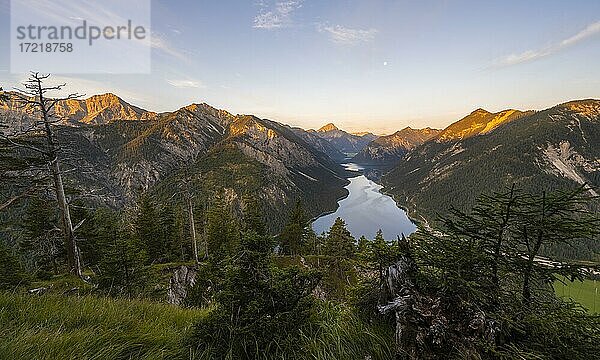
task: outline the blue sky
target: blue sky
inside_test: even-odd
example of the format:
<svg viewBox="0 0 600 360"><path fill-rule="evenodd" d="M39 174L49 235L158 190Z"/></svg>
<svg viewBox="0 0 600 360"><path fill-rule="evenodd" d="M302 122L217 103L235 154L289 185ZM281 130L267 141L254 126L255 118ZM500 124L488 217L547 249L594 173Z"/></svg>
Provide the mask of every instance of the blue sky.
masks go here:
<svg viewBox="0 0 600 360"><path fill-rule="evenodd" d="M379 133L389 133L404 127L443 127L480 107L493 111L509 108L542 109L571 99L600 98L600 0L531 0L527 1L445 0L398 1L384 0L245 0L199 1L153 0L152 5L153 54L151 75L57 75L57 80L67 82L71 90L92 94L111 91L138 106L157 111L173 110L194 102L205 102L234 113L246 113L308 128L332 122L350 131L370 130ZM9 88L16 86L26 76L9 73L9 54L3 50L0 54L0 85ZM8 0L0 0L0 47L6 50L9 39Z"/></svg>

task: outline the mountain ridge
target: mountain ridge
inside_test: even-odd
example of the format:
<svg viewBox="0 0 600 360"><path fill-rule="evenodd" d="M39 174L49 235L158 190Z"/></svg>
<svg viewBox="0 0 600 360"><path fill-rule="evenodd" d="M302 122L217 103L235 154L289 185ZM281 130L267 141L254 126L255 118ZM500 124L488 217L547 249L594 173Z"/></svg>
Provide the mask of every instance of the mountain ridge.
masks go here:
<svg viewBox="0 0 600 360"><path fill-rule="evenodd" d="M376 135L367 132L365 135L355 135L340 129L333 123L329 123L317 130L309 130L309 132L314 133L328 141L339 151L345 154L354 154L359 152L372 141L376 139Z"/></svg>
<svg viewBox="0 0 600 360"><path fill-rule="evenodd" d="M436 141L442 142L460 140L475 136L486 134L491 132L498 127L521 117L529 115L534 111L523 111L511 109L504 110L496 113L492 113L479 107L468 115L446 127L437 137Z"/></svg>
<svg viewBox="0 0 600 360"><path fill-rule="evenodd" d="M570 101L541 111L530 111L497 126L492 131L474 136L452 139L429 141L414 149L387 174L382 179L387 191L402 205L412 210L414 215L428 222L434 221L436 214L448 211L452 206L465 211L473 206L478 196L510 188L513 183L522 190L535 193L560 189L572 189L586 183L595 187L600 187L600 134L600 99ZM480 124L478 129L486 129ZM592 207L599 207L595 202Z"/></svg>
<svg viewBox="0 0 600 360"><path fill-rule="evenodd" d="M379 137L370 143L353 158L353 161L361 164L386 166L394 164L398 161L413 149L422 144L434 138L440 134L441 130L433 129L429 127L421 129L414 129L409 126L390 135Z"/></svg>
<svg viewBox="0 0 600 360"><path fill-rule="evenodd" d="M297 200L302 200L308 207L309 215L314 216L337 207L337 199L344 196L347 175L342 167L285 125L248 115L234 115L206 104L190 104L172 112L154 113L129 105L114 95L101 95L83 100L61 102L57 114L66 114L65 122L55 125L57 134L73 169L65 177L65 181L83 194L95 194L95 199L112 207L122 207L132 203L142 193L150 193L167 201L181 191L180 179L192 173L192 182L197 187L199 203L209 201L215 194L226 191L228 202L238 207L240 215L244 207L245 197L251 194L264 210L271 231L279 231L286 220L283 215L287 213ZM4 114L9 112L8 121L21 118L20 114L32 109L19 109L10 113L10 104L3 104Z"/></svg>

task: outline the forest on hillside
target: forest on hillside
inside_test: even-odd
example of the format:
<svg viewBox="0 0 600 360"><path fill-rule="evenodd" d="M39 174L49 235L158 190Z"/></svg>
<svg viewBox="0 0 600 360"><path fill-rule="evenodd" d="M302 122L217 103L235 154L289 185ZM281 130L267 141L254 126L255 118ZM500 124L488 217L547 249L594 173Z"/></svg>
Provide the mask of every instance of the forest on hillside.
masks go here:
<svg viewBox="0 0 600 360"><path fill-rule="evenodd" d="M244 207L233 206L227 191L214 195L206 207L195 206L191 189L182 188L179 201L154 191L141 192L133 204L120 208L98 205L70 196L78 190L64 185L60 134L54 131L50 111L55 100L45 99L40 84L44 77L31 77L29 84L30 96L20 100L38 108L41 139L32 142L28 134L0 138L3 184L14 184L35 173L34 187L10 187L0 208L1 235L0 250L0 358L25 359L34 358L182 359L600 359L600 318L571 300L555 295L555 281L572 282L595 277L595 265L552 256L548 249L598 241L600 234L600 217L586 205L597 200L586 186L569 190L534 193L512 187L478 199L468 211L453 209L441 215L434 228L422 227L414 234L388 243L379 232L374 239L354 239L342 219L337 219L328 232L320 237L310 229L310 204L294 202L278 235L270 233L266 208L249 194ZM170 307L160 303L169 300Z"/></svg>

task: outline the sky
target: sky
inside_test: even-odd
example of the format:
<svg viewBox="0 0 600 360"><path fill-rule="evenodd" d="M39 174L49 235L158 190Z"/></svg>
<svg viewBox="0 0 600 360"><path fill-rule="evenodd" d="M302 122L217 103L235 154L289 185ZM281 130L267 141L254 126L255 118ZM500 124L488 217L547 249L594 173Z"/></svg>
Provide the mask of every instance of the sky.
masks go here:
<svg viewBox="0 0 600 360"><path fill-rule="evenodd" d="M133 104L154 111L172 111L189 104L203 102L236 114L250 114L306 128L316 128L331 122L348 131L371 131L378 134L389 134L407 126L443 128L479 107L496 112L507 108L542 109L573 99L600 98L600 0L411 0L210 0L152 0L152 70L150 74L124 75L54 74L54 80L68 83L68 89L89 95L112 92ZM0 85L7 89L17 87L27 74L11 74L8 50L10 32L9 0L0 0Z"/></svg>

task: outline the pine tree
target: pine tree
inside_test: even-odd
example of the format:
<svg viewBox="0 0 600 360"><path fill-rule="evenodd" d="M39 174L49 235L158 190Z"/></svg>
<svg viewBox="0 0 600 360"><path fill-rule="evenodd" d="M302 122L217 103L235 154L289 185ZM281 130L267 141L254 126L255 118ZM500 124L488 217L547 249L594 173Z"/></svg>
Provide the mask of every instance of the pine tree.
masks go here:
<svg viewBox="0 0 600 360"><path fill-rule="evenodd" d="M476 207L469 214L454 210L452 214L441 219L443 226L437 229L422 229L410 238L419 274L408 281L401 276L408 271L401 268L405 263L396 263L387 280L392 285L388 292L396 294L380 309L395 308L397 319L403 319L403 324L398 330L403 334L413 333L421 352L429 352L428 347L435 346L437 353L452 358L461 354L487 354L491 351L503 358L538 358L575 359L584 358L597 351L600 337L600 322L570 302L566 302L555 295L552 284L559 279L581 279L587 270L585 265L577 262L566 262L543 254L543 249L559 244L575 246L580 242L597 239L600 234L600 219L597 214L587 210L586 203L597 197L584 186L573 191L558 191L553 193L527 194L515 189L479 199ZM465 334L451 340L448 334L460 334L463 328L473 325L474 321L481 325L476 339ZM451 325L435 338L429 335L435 318ZM422 323L404 320L415 318L428 320ZM404 291L401 283L410 285L411 291ZM406 347L399 342L398 353L402 353Z"/></svg>
<svg viewBox="0 0 600 360"><path fill-rule="evenodd" d="M57 205L60 215L64 243L69 271L77 276L82 276L82 269L79 257L79 250L77 246L68 200L66 196L61 165L61 151L60 142L56 134L55 125L61 120L56 118L53 110L59 101L71 100L79 98L79 94L71 94L64 98L49 98L49 93L62 90L65 85L45 86L44 82L51 76L32 72L27 81L23 84L24 88L12 94L21 108L33 110L32 114L37 115L37 119L34 119L32 126L18 134L8 136L0 131L0 138L15 149L32 152L38 155L39 159L46 164L45 169L51 178ZM29 142L31 135L43 134L43 145ZM11 203L10 198L2 207ZM17 195L14 199L23 195Z"/></svg>
<svg viewBox="0 0 600 360"><path fill-rule="evenodd" d="M307 255L322 255L325 245L325 238L316 234L312 228L309 228L306 235L305 246L303 253Z"/></svg>
<svg viewBox="0 0 600 360"><path fill-rule="evenodd" d="M217 294L214 310L197 325L195 335L198 346L209 353L211 359L250 359L261 358L265 355L270 355L274 358L280 358L283 354L277 354L283 341L295 341L309 318L312 306L311 293L320 279L315 272L301 271L297 268L281 270L273 266L274 239L269 236L261 235L251 230L244 232L235 253L230 254L225 260L227 270L221 279L221 283L214 286L220 289Z"/></svg>
<svg viewBox="0 0 600 360"><path fill-rule="evenodd" d="M223 199L217 197L209 209L207 213L206 242L206 255L213 264L217 264L229 255L234 253L239 245L240 233L239 226L232 216L230 211Z"/></svg>
<svg viewBox="0 0 600 360"><path fill-rule="evenodd" d="M260 235L267 235L267 230L264 219L264 212L259 202L253 197L249 196L244 197L243 231L254 231Z"/></svg>
<svg viewBox="0 0 600 360"><path fill-rule="evenodd" d="M300 255L305 247L306 237L308 233L308 220L305 214L301 201L297 201L295 206L291 213L287 224L284 228L279 236L281 241L282 253L290 255Z"/></svg>
<svg viewBox="0 0 600 360"><path fill-rule="evenodd" d="M325 285L330 290L330 295L334 298L342 298L346 295L346 291L350 283L351 273L353 266L351 261L355 256L355 240L346 228L346 224L341 218L337 218L334 223L329 232L326 239L324 254L328 257L328 266L326 270Z"/></svg>
<svg viewBox="0 0 600 360"><path fill-rule="evenodd" d="M384 238L381 228L377 233L375 238L371 244L370 242L370 252L371 262L373 262L378 272L380 281L383 281L384 269L391 265L391 248Z"/></svg>
<svg viewBox="0 0 600 360"><path fill-rule="evenodd" d="M113 228L105 233L104 235L110 236L103 250L102 259L99 264L99 269L98 284L100 289L106 291L112 295L126 295L131 297L138 290L142 287L147 279L147 273L144 264L147 260L145 256L145 250L141 247L139 242L133 236L123 229L119 228Z"/></svg>
<svg viewBox="0 0 600 360"><path fill-rule="evenodd" d="M51 206L47 200L36 197L32 197L28 203L25 218L23 224L24 231L23 236L18 243L19 250L23 255L27 262L27 267L39 276L46 276L52 273L58 274L63 266L63 262L65 259L64 247L62 245L60 230L56 227L57 217L57 213L56 208Z"/></svg>
<svg viewBox="0 0 600 360"><path fill-rule="evenodd" d="M162 247L161 249L163 257L169 259L173 259L177 256L177 252L179 241L178 237L180 233L174 208L170 204L165 204L160 208L159 215L159 223L160 239Z"/></svg>
<svg viewBox="0 0 600 360"><path fill-rule="evenodd" d="M360 254L364 254L363 255L367 253L369 249L369 240L363 235L359 238L358 243L357 250Z"/></svg>
<svg viewBox="0 0 600 360"><path fill-rule="evenodd" d="M350 259L354 257L355 253L355 240L347 229L345 223L341 218L337 218L328 233L325 246L325 254L331 257L342 259Z"/></svg>
<svg viewBox="0 0 600 360"><path fill-rule="evenodd" d="M159 262L165 259L165 245L163 242L158 213L154 204L147 196L143 196L140 201L135 224L136 234L140 242L145 248L148 262L151 263Z"/></svg>

